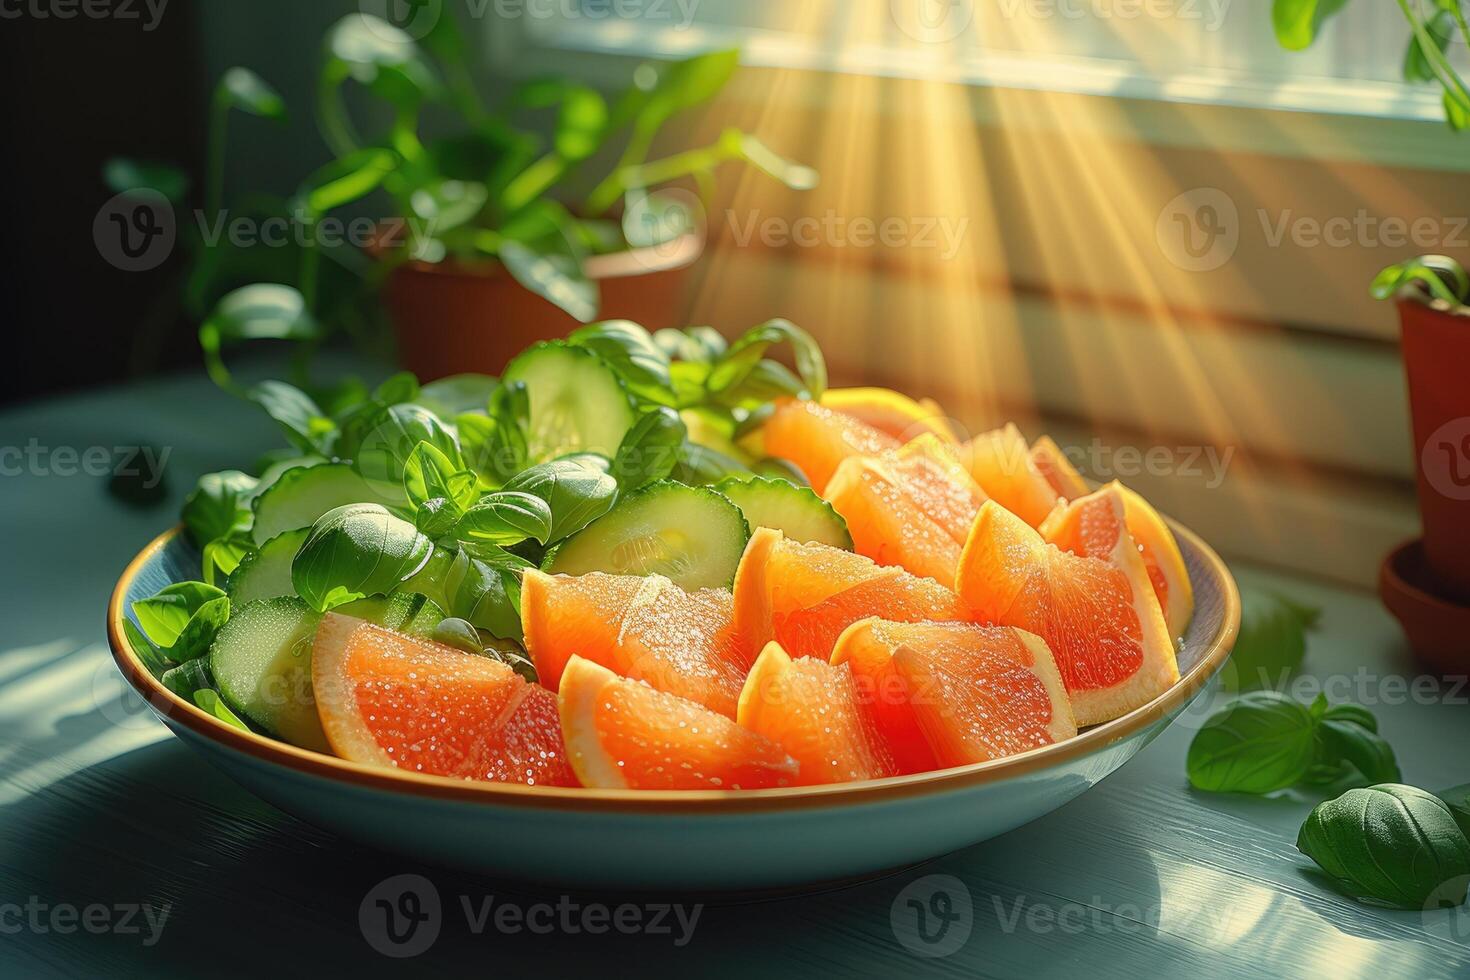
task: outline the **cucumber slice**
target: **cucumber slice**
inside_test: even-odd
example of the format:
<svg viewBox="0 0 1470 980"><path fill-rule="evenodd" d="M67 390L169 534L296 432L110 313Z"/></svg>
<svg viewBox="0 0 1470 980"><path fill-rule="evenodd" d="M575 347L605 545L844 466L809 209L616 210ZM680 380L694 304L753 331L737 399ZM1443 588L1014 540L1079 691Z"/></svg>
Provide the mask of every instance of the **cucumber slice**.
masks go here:
<svg viewBox="0 0 1470 980"><path fill-rule="evenodd" d="M536 345L514 358L506 367L501 383L525 382L530 406L528 448L533 462L588 450L612 458L636 418L628 393L615 372L601 358L589 350L556 341Z"/></svg>
<svg viewBox="0 0 1470 980"><path fill-rule="evenodd" d="M254 518L251 535L259 547L283 532L309 527L324 513L341 505L364 502L383 502L367 481L346 463L333 463L290 469L253 502Z"/></svg>
<svg viewBox="0 0 1470 980"><path fill-rule="evenodd" d="M561 544L548 558L543 567L547 572L577 575L595 571L629 575L662 574L685 589L730 588L750 532L740 509L724 496L706 487L693 487L671 481L660 481L649 485L621 499L612 510Z"/></svg>
<svg viewBox="0 0 1470 980"><path fill-rule="evenodd" d="M801 543L818 543L849 550L854 546L845 521L828 502L817 495L811 488L797 485L787 480L754 476L728 478L715 485L714 489L727 497L740 508L751 528L766 527L782 531L789 538Z"/></svg>
<svg viewBox="0 0 1470 980"><path fill-rule="evenodd" d="M292 561L309 534L310 528L305 527L275 535L256 551L247 555L230 575L226 587L232 606L239 608L255 600L296 594L291 575Z"/></svg>
<svg viewBox="0 0 1470 980"><path fill-rule="evenodd" d="M219 693L229 707L273 735L300 747L325 752L331 751L321 727L312 691L311 670L312 641L321 616L295 596L259 599L235 611L216 636L209 653L209 666ZM426 637L445 616L441 609L422 596L399 594L358 600L333 610L414 635Z"/></svg>

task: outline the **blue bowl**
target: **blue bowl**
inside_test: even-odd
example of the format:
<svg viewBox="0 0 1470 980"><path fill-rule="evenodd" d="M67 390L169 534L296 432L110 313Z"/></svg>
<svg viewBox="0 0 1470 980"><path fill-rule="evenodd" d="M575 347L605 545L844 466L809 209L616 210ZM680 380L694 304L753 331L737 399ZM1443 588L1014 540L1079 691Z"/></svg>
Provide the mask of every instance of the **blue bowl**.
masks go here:
<svg viewBox="0 0 1470 980"><path fill-rule="evenodd" d="M1123 765L1182 712L1225 663L1236 635L1240 612L1237 588L1222 561L1196 535L1174 524L1193 587L1197 609L1179 654L1180 680L1156 699L1113 721L1090 728L1072 739L999 760L927 773L828 786L741 791L645 791L560 788L463 781L359 764L291 746L223 723L162 687L130 649L121 627L133 603L169 584L197 577L198 555L176 528L157 537L125 568L108 605L108 635L113 655L127 681L176 735L252 792L298 818L358 842L456 869L579 887L740 890L783 887L854 878L912 864L1004 833L1062 806Z"/></svg>

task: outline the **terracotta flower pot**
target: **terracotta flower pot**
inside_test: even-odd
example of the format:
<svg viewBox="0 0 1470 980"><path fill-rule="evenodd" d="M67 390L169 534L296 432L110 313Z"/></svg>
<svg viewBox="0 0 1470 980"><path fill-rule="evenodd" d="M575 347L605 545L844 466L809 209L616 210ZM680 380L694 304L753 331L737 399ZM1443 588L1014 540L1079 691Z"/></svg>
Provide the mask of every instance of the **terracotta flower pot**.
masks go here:
<svg viewBox="0 0 1470 980"><path fill-rule="evenodd" d="M1424 529L1423 538L1400 547L1384 562L1379 589L1390 610L1400 619L1415 651L1430 664L1446 672L1470 670L1470 378L1470 313L1438 301L1431 303L1409 292L1398 300L1402 331L1402 348L1407 372L1416 459L1418 500Z"/></svg>
<svg viewBox="0 0 1470 980"><path fill-rule="evenodd" d="M561 337L582 324L559 308L521 286L496 262L470 264L409 262L393 270L384 286L383 298L394 326L401 365L425 381L461 372L499 373L508 359L533 342ZM590 257L583 268L587 276L598 283L601 296L599 319L630 319L652 329L684 325L690 268L702 252L702 237L692 234L660 246Z"/></svg>

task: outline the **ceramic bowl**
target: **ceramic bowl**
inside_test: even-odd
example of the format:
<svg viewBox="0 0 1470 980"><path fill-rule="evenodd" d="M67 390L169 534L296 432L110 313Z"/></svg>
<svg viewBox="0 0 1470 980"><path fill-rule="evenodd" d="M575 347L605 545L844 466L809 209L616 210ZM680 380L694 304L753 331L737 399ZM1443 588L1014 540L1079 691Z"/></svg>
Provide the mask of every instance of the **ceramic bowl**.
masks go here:
<svg viewBox="0 0 1470 980"><path fill-rule="evenodd" d="M1197 536L1175 524L1196 597L1196 612L1179 654L1181 680L1150 703L1069 740L999 760L933 772L841 785L745 791L621 791L538 787L462 781L359 764L301 749L227 725L166 690L133 654L121 629L131 603L169 584L198 576L199 556L175 528L154 540L126 567L109 602L108 629L111 650L125 678L176 735L259 797L305 821L360 843L448 867L520 879L582 887L741 890L776 888L855 878L912 864L1004 833L1068 803L1124 764L1182 712L1226 662L1239 625L1239 593L1225 565Z"/></svg>

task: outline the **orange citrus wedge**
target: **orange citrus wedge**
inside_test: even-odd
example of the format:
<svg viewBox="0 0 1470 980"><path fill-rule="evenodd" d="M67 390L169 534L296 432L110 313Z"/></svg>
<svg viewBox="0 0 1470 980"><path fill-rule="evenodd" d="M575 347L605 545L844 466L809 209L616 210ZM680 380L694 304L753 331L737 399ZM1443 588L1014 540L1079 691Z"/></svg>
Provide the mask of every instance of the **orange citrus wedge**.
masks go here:
<svg viewBox="0 0 1470 980"><path fill-rule="evenodd" d="M1089 490L1087 483L1055 441L1049 436L1043 435L1032 444L1030 451L1031 463L1057 495L1068 501L1087 494Z"/></svg>
<svg viewBox="0 0 1470 980"><path fill-rule="evenodd" d="M760 429L765 454L789 460L803 472L817 493L822 493L831 477L843 460L851 456L874 455L899 447L898 439L853 417L807 400L784 399L776 403L773 413Z"/></svg>
<svg viewBox="0 0 1470 980"><path fill-rule="evenodd" d="M732 594L719 588L687 592L663 576L623 576L595 572L579 576L551 575L528 569L522 576L521 607L524 641L543 686L558 691L564 667L573 654L732 718L751 659L732 634Z"/></svg>
<svg viewBox="0 0 1470 980"><path fill-rule="evenodd" d="M1062 494L1048 480L1046 475L1038 465L1018 428L1012 423L1002 428L978 435L960 448L959 456L966 464L975 480L989 497L1033 527L1038 526L1050 513Z"/></svg>
<svg viewBox="0 0 1470 980"><path fill-rule="evenodd" d="M742 727L772 739L800 764L799 784L807 785L879 778L897 774L892 755L876 726L870 710L871 700L855 681L851 669L845 664L836 665L811 657L790 658L777 642L768 643L757 659L741 692L737 721Z"/></svg>
<svg viewBox="0 0 1470 980"><path fill-rule="evenodd" d="M1043 537L1064 550L1092 557L1104 557L1113 543L1105 517L1100 530L1089 514L1105 512L1111 505L1106 499L1110 490L1122 494L1127 529L1138 547L1149 580L1163 610L1170 637L1181 638L1193 615L1194 599L1186 565L1173 533L1158 513L1142 496L1114 481L1103 489L1057 507L1039 529Z"/></svg>
<svg viewBox="0 0 1470 980"><path fill-rule="evenodd" d="M656 690L641 682L622 677L593 662L574 656L563 670L557 701L570 764L584 786L614 789L751 789L796 784L799 764L771 740L693 702Z"/></svg>
<svg viewBox="0 0 1470 980"><path fill-rule="evenodd" d="M983 505L961 559L956 589L980 621L1020 628L1039 635L1050 648L1071 699L1077 724L1088 725L1108 720L1148 702L1179 679L1175 653L1161 609L1141 557L1126 526L1122 494L1105 490L1106 507L1089 512L1087 519L1101 557L1086 557L1066 552L1045 541L1037 531L993 501Z"/></svg>
<svg viewBox="0 0 1470 980"><path fill-rule="evenodd" d="M953 591L934 580L915 576L899 568L879 566L868 558L830 546L794 542L773 529L759 528L750 538L735 577L735 630L745 651L758 651L774 639L791 655L829 658L838 636L851 623L877 614L896 621L968 620L969 612Z"/></svg>
<svg viewBox="0 0 1470 980"><path fill-rule="evenodd" d="M851 416L900 440L907 440L928 433L948 443L957 443L958 439L942 408L931 399L915 400L900 392L880 387L830 388L821 395L820 402L823 406Z"/></svg>
<svg viewBox="0 0 1470 980"><path fill-rule="evenodd" d="M401 634L338 613L327 613L317 629L312 650L313 688L323 728L335 754L352 761L457 778L556 786L577 786L564 749L555 696L538 685L530 684L501 662Z"/></svg>

